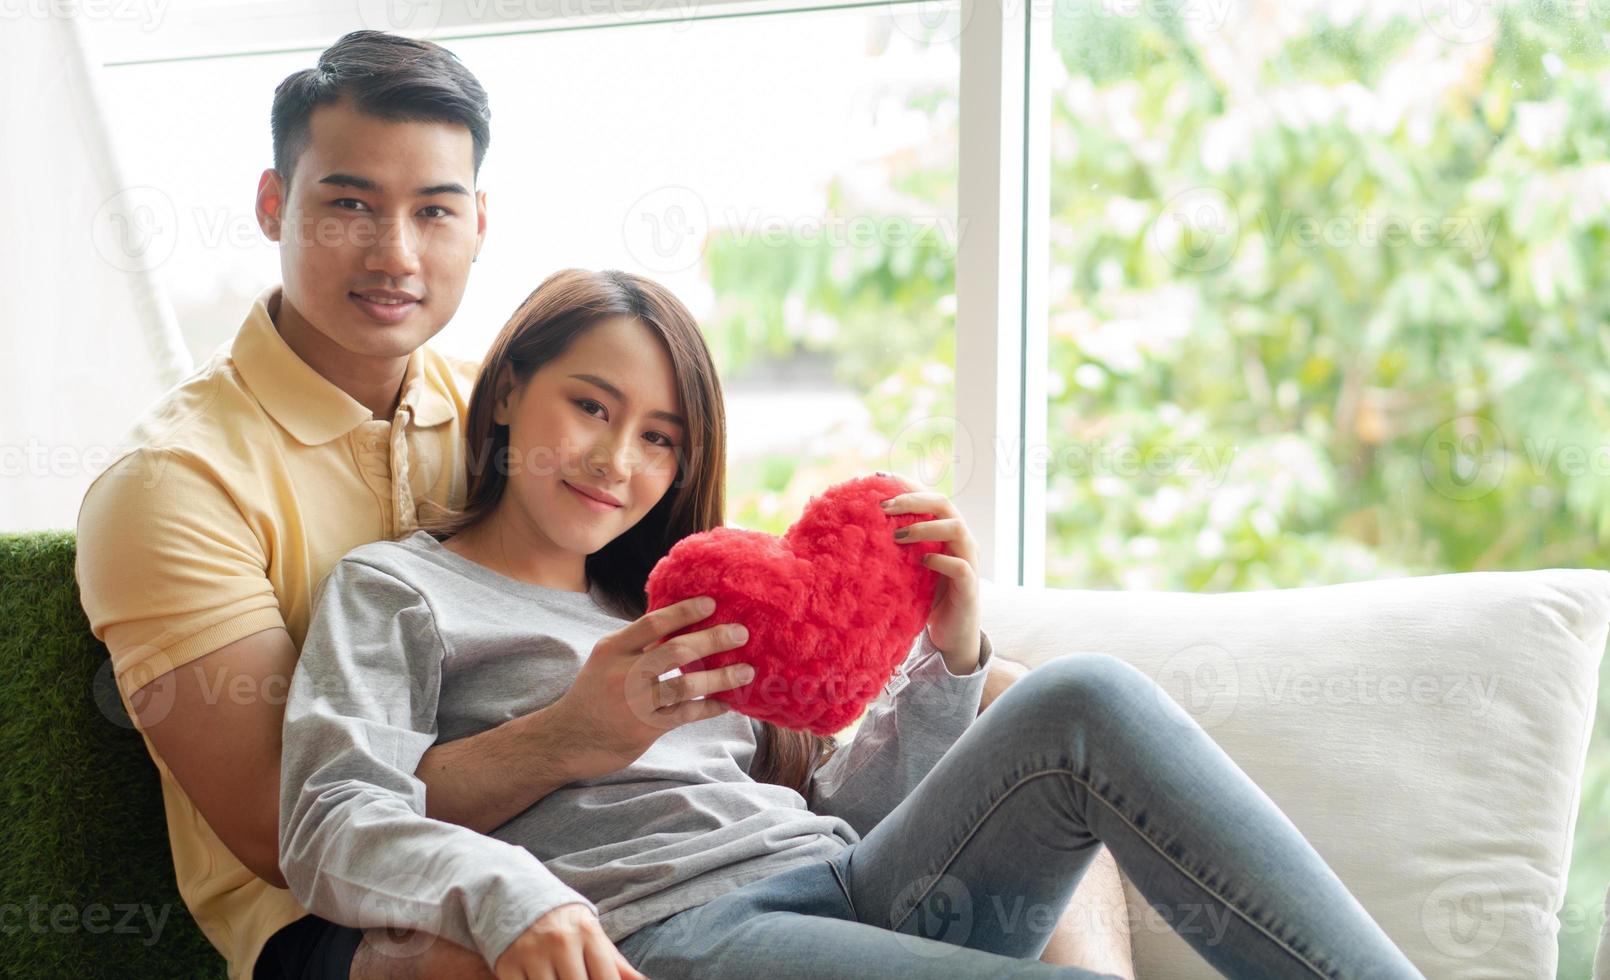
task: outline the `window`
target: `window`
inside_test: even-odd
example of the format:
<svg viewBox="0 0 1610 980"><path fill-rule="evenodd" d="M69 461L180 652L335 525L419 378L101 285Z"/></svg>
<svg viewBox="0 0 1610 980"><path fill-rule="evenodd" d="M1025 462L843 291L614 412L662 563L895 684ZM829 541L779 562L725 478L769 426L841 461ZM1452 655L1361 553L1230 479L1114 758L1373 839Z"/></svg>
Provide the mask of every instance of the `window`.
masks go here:
<svg viewBox="0 0 1610 980"><path fill-rule="evenodd" d="M1483 569L1610 566L1610 253L1610 156L1606 9L1596 3L1098 4L1058 0L1050 26L1049 202L1047 584L1221 592ZM1595 909L1610 868L1610 733L1601 719L1584 790L1568 902ZM1562 929L1560 976L1588 974L1596 930Z"/></svg>
<svg viewBox="0 0 1610 980"><path fill-rule="evenodd" d="M953 3L768 14L441 40L473 69L492 95L493 141L480 176L489 198L489 234L458 314L433 343L451 353L478 359L517 305L549 273L563 267L623 268L663 281L687 303L706 330L728 398L730 523L779 533L823 485L887 466L894 436L917 420L952 411L955 258L958 55ZM278 279L277 251L256 228L252 193L270 154L267 120L274 86L315 51L211 59L206 86L193 85L194 61L139 63L111 67L113 110L133 174L157 175L147 193L171 216L172 240L154 246L186 339L198 360L232 336L252 295Z"/></svg>
<svg viewBox="0 0 1610 980"><path fill-rule="evenodd" d="M533 26L511 21L546 4L414 4L492 89L497 124L483 176L494 203L490 236L460 312L437 344L475 357L531 287L560 266L620 267L659 277L691 304L717 353L731 421L730 521L779 532L813 489L881 465L928 478L962 506L994 580L1080 588L1263 589L1450 571L1610 565L1610 135L1610 6L1586 0L1150 0L816 2L802 10L756 0L709 0L692 7L622 0L617 26L579 15ZM298 4L252 4L222 35L205 12L170 16L161 29L205 56L206 85L192 85L198 61L145 59L144 24L127 24L108 88L142 222L116 231L159 236L150 248L196 357L230 337L250 296L279 273L252 216L251 189L268 156L267 114L273 85L351 23ZM1610 876L1610 718L1601 718L1589 756L1568 904L1598 912L1593 887ZM1593 930L1562 928L1560 975L1586 975Z"/></svg>

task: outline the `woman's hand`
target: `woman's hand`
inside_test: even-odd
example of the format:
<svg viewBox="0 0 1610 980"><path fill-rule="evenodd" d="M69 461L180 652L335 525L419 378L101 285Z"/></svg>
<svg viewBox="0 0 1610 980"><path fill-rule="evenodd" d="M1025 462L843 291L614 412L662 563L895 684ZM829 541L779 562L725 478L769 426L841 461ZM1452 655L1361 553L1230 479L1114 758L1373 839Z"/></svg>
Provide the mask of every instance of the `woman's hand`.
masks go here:
<svg viewBox="0 0 1610 980"><path fill-rule="evenodd" d="M572 903L556 907L540 917L500 954L492 969L497 980L534 980L539 977L559 980L648 980L634 968L607 937L593 913L584 905Z"/></svg>
<svg viewBox="0 0 1610 980"><path fill-rule="evenodd" d="M712 654L745 645L748 633L740 624L722 624L664 639L669 634L705 619L715 610L709 597L694 597L657 609L599 640L570 688L554 703L543 709L561 740L569 747L566 765L582 779L620 771L641 756L661 735L684 724L711 718L731 710L723 701L690 699L741 686L753 679L753 667L737 663L660 680L659 676Z"/></svg>
<svg viewBox="0 0 1610 980"><path fill-rule="evenodd" d="M896 474L884 474L900 482L909 491L882 502L884 513L891 515L910 513L933 514L936 519L911 524L894 532L895 540L903 544L918 541L940 541L946 544L946 552L924 555L923 563L945 577L938 584L927 627L930 638L943 654L951 673L961 675L976 671L981 650L981 623L976 543L955 506L946 495L927 490L915 482Z"/></svg>

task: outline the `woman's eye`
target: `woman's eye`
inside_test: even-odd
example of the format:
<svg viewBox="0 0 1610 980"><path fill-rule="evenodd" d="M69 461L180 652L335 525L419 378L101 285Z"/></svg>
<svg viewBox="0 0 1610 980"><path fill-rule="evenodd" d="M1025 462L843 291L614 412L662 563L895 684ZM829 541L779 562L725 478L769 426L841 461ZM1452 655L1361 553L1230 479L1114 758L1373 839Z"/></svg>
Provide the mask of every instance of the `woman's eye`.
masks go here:
<svg viewBox="0 0 1610 980"><path fill-rule="evenodd" d="M674 444L670 437L658 432L652 432L649 436L658 436L662 441L653 444L666 448L672 448Z"/></svg>
<svg viewBox="0 0 1610 980"><path fill-rule="evenodd" d="M593 415L588 406L595 406L601 409L604 407L594 400L586 399L573 400L575 404L581 407L583 411L590 415Z"/></svg>

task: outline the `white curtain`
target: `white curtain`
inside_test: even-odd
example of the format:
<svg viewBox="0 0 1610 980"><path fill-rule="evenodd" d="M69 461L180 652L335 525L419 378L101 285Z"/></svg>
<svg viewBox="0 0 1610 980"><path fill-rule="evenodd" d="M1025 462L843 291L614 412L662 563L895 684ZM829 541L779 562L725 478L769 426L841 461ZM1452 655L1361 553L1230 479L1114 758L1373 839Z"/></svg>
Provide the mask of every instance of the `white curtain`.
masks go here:
<svg viewBox="0 0 1610 980"><path fill-rule="evenodd" d="M102 68L89 51L84 29L73 15L41 16L34 10L57 11L58 5L31 5L21 18L8 18L0 32L0 320L0 531L74 527L81 495L94 475L105 468L138 413L191 369L190 358L154 272L172 247L177 228L173 206L159 190L127 186L114 157L97 88Z"/></svg>

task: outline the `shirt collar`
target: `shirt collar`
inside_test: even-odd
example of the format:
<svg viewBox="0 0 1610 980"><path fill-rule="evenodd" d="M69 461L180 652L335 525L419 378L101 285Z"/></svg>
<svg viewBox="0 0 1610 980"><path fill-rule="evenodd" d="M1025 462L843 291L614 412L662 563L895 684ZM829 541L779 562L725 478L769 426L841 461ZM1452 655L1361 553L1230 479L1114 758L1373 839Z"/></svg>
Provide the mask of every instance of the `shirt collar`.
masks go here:
<svg viewBox="0 0 1610 980"><path fill-rule="evenodd" d="M288 346L275 328L273 317L283 296L281 285L266 288L256 297L233 343L230 355L242 378L270 416L300 442L309 446L322 444L347 433L373 418L371 411L313 369ZM421 347L410 355L405 371L399 410L406 408L417 426L433 426L452 419L455 409L431 384L425 368L425 351Z"/></svg>
<svg viewBox="0 0 1610 980"><path fill-rule="evenodd" d="M399 408L408 408L414 426L429 427L444 423L456 417L457 411L441 391L441 385L449 383L445 377L434 377L433 372L427 371L427 352L423 346L412 353L406 368Z"/></svg>

